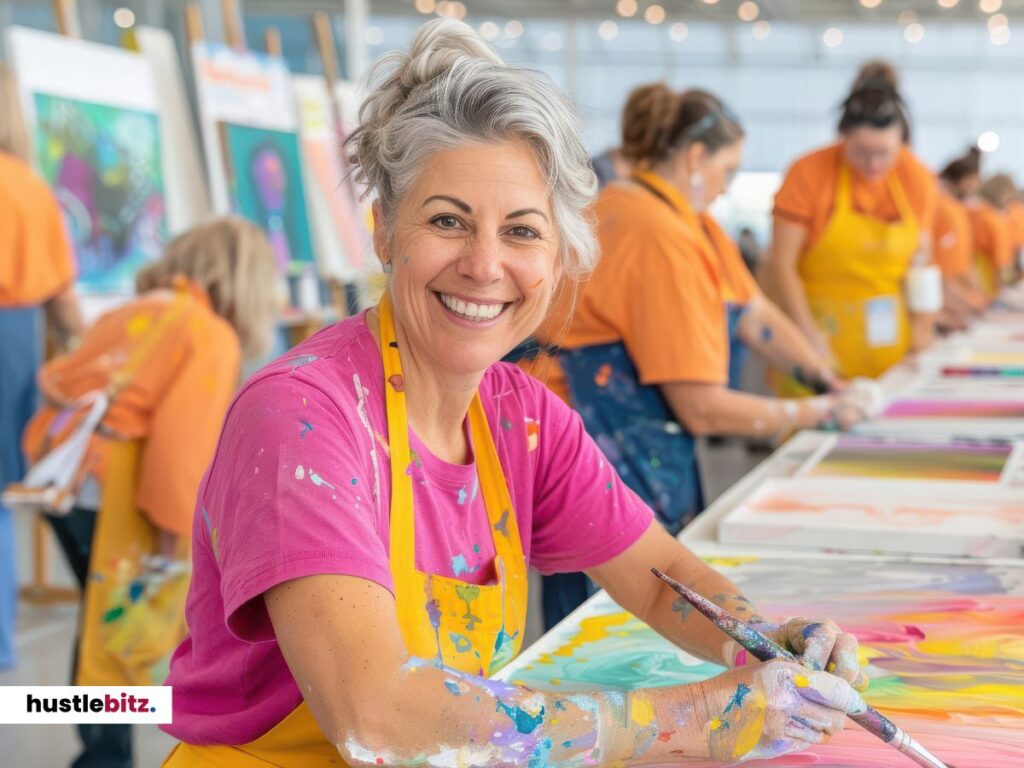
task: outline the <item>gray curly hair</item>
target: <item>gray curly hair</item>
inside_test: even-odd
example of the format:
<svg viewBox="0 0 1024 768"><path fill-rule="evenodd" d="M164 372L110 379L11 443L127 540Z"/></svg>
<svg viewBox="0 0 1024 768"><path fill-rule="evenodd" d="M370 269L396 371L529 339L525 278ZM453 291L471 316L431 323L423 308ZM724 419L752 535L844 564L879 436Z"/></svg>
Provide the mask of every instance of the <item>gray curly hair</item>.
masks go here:
<svg viewBox="0 0 1024 768"><path fill-rule="evenodd" d="M545 74L505 64L472 27L453 19L439 18L422 25L413 38L409 52L391 51L376 62L367 75L368 94L359 112L359 127L345 142L356 179L380 205L383 227L390 227L396 207L413 184L425 160L434 153L474 142L522 141L532 149L547 180L560 239L560 258L565 275L579 280L594 269L600 253L587 209L596 194L597 182L581 139L581 123L575 108Z"/></svg>

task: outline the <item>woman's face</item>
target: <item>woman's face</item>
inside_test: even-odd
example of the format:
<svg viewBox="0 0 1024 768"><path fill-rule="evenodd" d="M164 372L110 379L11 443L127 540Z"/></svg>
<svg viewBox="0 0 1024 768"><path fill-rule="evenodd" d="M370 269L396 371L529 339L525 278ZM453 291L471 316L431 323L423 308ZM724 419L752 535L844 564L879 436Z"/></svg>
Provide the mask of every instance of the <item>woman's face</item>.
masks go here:
<svg viewBox="0 0 1024 768"><path fill-rule="evenodd" d="M397 319L417 361L459 375L480 374L533 332L545 316L560 273L557 262L560 243L546 180L531 149L519 142L497 144L477 144L439 152L426 161L416 181L396 210L389 241L379 226L374 240L379 257L392 265L390 290Z"/></svg>
<svg viewBox="0 0 1024 768"><path fill-rule="evenodd" d="M697 163L703 182L703 192L702 199L694 202L698 204L701 210L707 209L721 195L725 193L740 167L744 145L744 139L740 138L710 154L705 153L703 160Z"/></svg>
<svg viewBox="0 0 1024 768"><path fill-rule="evenodd" d="M851 168L861 177L870 181L876 181L884 178L895 163L903 146L902 133L899 124L884 128L878 128L863 126L854 129L845 134L843 143L845 159Z"/></svg>

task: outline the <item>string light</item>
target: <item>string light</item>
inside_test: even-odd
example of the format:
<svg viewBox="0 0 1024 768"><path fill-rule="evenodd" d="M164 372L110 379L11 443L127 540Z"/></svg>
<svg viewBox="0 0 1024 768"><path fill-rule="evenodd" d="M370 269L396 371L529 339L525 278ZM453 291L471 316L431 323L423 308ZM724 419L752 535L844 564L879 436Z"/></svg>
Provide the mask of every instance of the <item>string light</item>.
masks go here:
<svg viewBox="0 0 1024 768"><path fill-rule="evenodd" d="M841 30L836 27L831 27L826 30L823 35L823 41L826 46L832 48L839 46L843 41L844 36Z"/></svg>
<svg viewBox="0 0 1024 768"><path fill-rule="evenodd" d="M766 39L770 33L770 25L768 21L764 20L759 20L753 24L752 32L754 37L759 40Z"/></svg>
<svg viewBox="0 0 1024 768"><path fill-rule="evenodd" d="M670 38L675 42L683 42L688 36L689 31L687 25L682 22L677 22L672 24L669 31Z"/></svg>
<svg viewBox="0 0 1024 768"><path fill-rule="evenodd" d="M618 34L618 26L614 21L606 20L601 23L598 28L598 34L603 40L610 41L616 38Z"/></svg>
<svg viewBox="0 0 1024 768"><path fill-rule="evenodd" d="M134 13L130 8L120 7L113 12L113 20L116 26L122 29L128 29L134 26L136 18Z"/></svg>
<svg viewBox="0 0 1024 768"><path fill-rule="evenodd" d="M738 17L745 22L752 22L758 17L760 10L756 2L751 0L747 0L739 6L737 11Z"/></svg>
<svg viewBox="0 0 1024 768"><path fill-rule="evenodd" d="M662 6L655 4L646 8L644 14L644 19L649 23L653 25L661 24L665 20L666 12Z"/></svg>

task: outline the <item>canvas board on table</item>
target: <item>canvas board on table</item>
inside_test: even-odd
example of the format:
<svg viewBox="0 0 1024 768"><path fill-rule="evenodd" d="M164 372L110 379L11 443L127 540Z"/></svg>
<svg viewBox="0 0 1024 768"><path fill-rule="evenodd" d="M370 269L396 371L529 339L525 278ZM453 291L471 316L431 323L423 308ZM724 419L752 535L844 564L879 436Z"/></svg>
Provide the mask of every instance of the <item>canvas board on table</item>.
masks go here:
<svg viewBox="0 0 1024 768"><path fill-rule="evenodd" d="M995 484L935 480L839 479L830 476L769 480L719 522L719 542L730 545L754 545L841 551L983 558L1024 557L1024 491Z"/></svg>
<svg viewBox="0 0 1024 768"><path fill-rule="evenodd" d="M275 252L282 274L296 274L312 267L315 262L298 136L299 123L291 77L283 59L250 52L240 52L221 44L198 42L193 45L192 53L199 105L201 131L207 162L213 206L220 213L236 212L260 225L267 233Z"/></svg>
<svg viewBox="0 0 1024 768"><path fill-rule="evenodd" d="M812 478L912 480L993 484L1004 487L1024 489L1024 441L959 441L942 439L882 437L830 434L793 476Z"/></svg>
<svg viewBox="0 0 1024 768"><path fill-rule="evenodd" d="M26 28L14 27L8 30L8 50L15 69L32 140L35 165L54 192L64 214L78 264L78 286L85 294L132 294L136 270L159 255L167 239L166 202L158 92L149 61L138 53Z"/></svg>
<svg viewBox="0 0 1024 768"><path fill-rule="evenodd" d="M1024 606L1024 568L975 562L910 563L884 557L807 555L776 557L758 547L735 556L708 559L710 564L730 578L770 620L779 621L793 616L830 617L859 638L870 684L864 697L951 765L991 768L1017 768L1024 763L1024 652L1018 626ZM692 683L720 674L724 669L685 653L614 603L607 593L600 592L498 674L501 679L546 691L621 690ZM910 762L852 723L831 741L788 758L743 763L752 766L813 766L839 768L890 768Z"/></svg>

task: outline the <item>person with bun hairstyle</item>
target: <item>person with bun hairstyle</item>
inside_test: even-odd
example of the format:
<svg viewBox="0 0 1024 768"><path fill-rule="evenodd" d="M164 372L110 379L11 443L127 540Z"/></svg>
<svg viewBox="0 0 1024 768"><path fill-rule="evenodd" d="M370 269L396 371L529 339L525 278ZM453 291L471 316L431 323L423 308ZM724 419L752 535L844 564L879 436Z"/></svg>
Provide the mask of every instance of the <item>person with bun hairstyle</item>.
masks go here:
<svg viewBox="0 0 1024 768"><path fill-rule="evenodd" d="M802 330L822 359L831 360L838 374L846 379L858 376L877 377L912 350L928 345L933 336L934 318L930 307L908 308L903 285L913 263L930 263L930 238L937 202L937 181L905 145L910 133L909 117L891 67L871 63L863 69L843 105L839 126L840 141L801 157L789 169L774 202L774 237L770 251L772 281L782 307ZM797 392L791 382L780 391Z"/></svg>
<svg viewBox="0 0 1024 768"><path fill-rule="evenodd" d="M842 728L844 714L865 706L850 682L859 677L856 640L830 622L789 621L768 630L819 670L835 662L834 675L786 663L751 664L704 618L671 610L677 596L654 580L649 568L659 566L733 610L757 615L734 586L653 523L653 514L621 481L575 414L538 382L501 358L541 323L559 283L593 269L598 250L585 211L596 188L573 107L544 74L505 65L470 26L444 17L421 26L406 52L391 52L374 65L358 128L347 141L353 166L373 197L375 250L388 276L379 306L327 328L251 378L230 409L216 453L197 500L187 637L171 661L175 716L165 729L180 739L164 766L316 766L649 764L687 756L739 761L796 751ZM684 648L731 668L712 680L677 687L561 695L488 679L518 653L523 640L529 563L547 572L586 569L623 605ZM744 692L744 707L729 706L738 689Z"/></svg>
<svg viewBox="0 0 1024 768"><path fill-rule="evenodd" d="M269 348L276 318L276 262L269 240L255 224L230 216L194 228L172 240L160 257L136 274L137 297L99 317L72 352L51 359L38 373L44 402L27 426L24 437L25 453L35 462L66 441L80 438L79 431L100 392L109 399L98 427L91 434L77 474L74 505L67 513L47 515L83 595L74 663L73 684L90 686L159 685L165 674L168 657L184 634L184 611L194 500L231 397L239 382L242 358L256 358ZM93 722L77 726L83 749L73 764L77 768L133 766L131 725Z"/></svg>
<svg viewBox="0 0 1024 768"><path fill-rule="evenodd" d="M836 420L850 426L864 416L853 400L828 393L845 387L819 359L794 324L760 292L737 247L707 211L739 167L745 135L738 119L719 98L699 89L678 93L661 82L635 88L628 98L622 117L622 153L635 169L628 181L607 186L593 207L603 258L581 291L570 320L556 312L540 331L537 338L555 355L556 366L537 366L538 375L582 416L587 429L609 457L626 484L654 509L661 524L674 534L705 507L695 446L698 435L784 436L794 429L821 426ZM804 401L760 397L738 391L737 373L749 348L816 388L822 396ZM545 620L550 628L577 606L590 592L583 574L557 574L544 581Z"/></svg>

